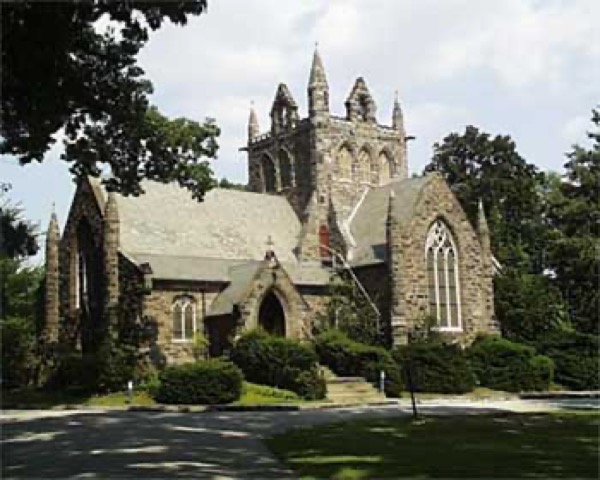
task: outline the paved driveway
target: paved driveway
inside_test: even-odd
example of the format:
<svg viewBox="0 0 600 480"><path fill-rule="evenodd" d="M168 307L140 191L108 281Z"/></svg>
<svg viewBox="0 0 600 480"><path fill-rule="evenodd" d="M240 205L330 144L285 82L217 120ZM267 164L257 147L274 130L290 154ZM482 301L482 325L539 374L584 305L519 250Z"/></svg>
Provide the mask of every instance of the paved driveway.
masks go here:
<svg viewBox="0 0 600 480"><path fill-rule="evenodd" d="M410 414L409 406L405 401L399 406L291 412L172 413L75 411L69 412L5 412L2 416L2 478L131 478L135 477L154 478L291 478L291 473L274 458L261 441L265 436L294 427L365 417L389 417ZM526 408L519 404L500 403L476 404L459 402L454 404L422 405L422 411L429 414L474 414L501 409L516 410Z"/></svg>

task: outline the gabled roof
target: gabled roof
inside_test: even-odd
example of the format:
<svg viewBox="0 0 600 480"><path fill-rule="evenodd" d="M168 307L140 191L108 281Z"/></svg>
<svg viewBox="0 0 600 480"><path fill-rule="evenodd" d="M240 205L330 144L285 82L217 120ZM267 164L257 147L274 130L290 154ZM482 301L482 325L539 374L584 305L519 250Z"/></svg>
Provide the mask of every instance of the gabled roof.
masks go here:
<svg viewBox="0 0 600 480"><path fill-rule="evenodd" d="M224 189L213 189L207 193L203 202L194 201L189 191L174 184L165 184L154 182L144 182L142 186L146 193L136 197L116 195L120 224L120 249L129 256L135 257L141 254L160 256L252 260L262 260L267 247L267 241L270 236L277 254L281 261L297 262L293 253L300 231L300 223L290 204L283 197Z"/></svg>
<svg viewBox="0 0 600 480"><path fill-rule="evenodd" d="M413 216L420 192L434 176L419 177L393 181L387 184L370 190L359 206L350 225L350 232L356 245L351 250L351 265L361 265L386 261L386 224L390 194L393 190L395 206L394 210L395 218L401 223L407 223Z"/></svg>
<svg viewBox="0 0 600 480"><path fill-rule="evenodd" d="M299 220L287 200L283 197L224 189L213 189L207 193L203 202L195 201L189 192L175 184L163 184L155 182L145 182L141 185L145 191L143 195L127 197L115 194L120 224L120 251L136 264L150 263L153 278L163 280L215 282L234 282L237 268L257 268L264 258L267 248L272 248L295 284L309 286L325 286L329 281L329 271L317 263L299 263L294 253L301 227ZM88 178L101 211L107 195L97 178ZM266 245L270 236L273 245Z"/></svg>

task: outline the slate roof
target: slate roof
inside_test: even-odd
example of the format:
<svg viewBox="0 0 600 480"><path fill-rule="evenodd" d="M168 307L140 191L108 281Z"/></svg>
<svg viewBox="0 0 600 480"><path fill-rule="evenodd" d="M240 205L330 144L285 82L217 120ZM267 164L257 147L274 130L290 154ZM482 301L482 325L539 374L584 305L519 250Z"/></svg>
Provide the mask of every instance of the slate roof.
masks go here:
<svg viewBox="0 0 600 480"><path fill-rule="evenodd" d="M134 254L129 256L138 264L149 263L153 271L152 275L156 279L160 279L188 281L197 280L209 282L226 282L231 281L237 269L244 267L257 269L260 264L260 260L223 259L199 257L158 255L152 254ZM296 285L313 286L327 285L329 281L330 272L319 264L306 262L301 263L295 262L281 262L282 266Z"/></svg>
<svg viewBox="0 0 600 480"><path fill-rule="evenodd" d="M271 237L275 254L296 285L326 285L329 281L329 272L319 264L299 263L293 252L297 245L301 225L291 206L284 197L225 189L213 189L207 193L203 202L195 201L189 192L175 184L143 182L145 193L137 197L116 196L120 225L120 250L138 264L149 263L156 279L232 282L236 279L232 274L236 268L257 268L267 249L267 238ZM355 244L351 250L350 264L354 266L368 265L386 260L386 223L390 193L394 191L397 217L400 222L407 222L413 215L420 192L433 176L397 180L370 190L358 205L348 227ZM99 201L106 197L97 180L91 180L93 190Z"/></svg>
<svg viewBox="0 0 600 480"><path fill-rule="evenodd" d="M300 223L292 208L284 197L222 189L213 189L207 193L203 202L195 201L189 192L175 184L163 184L155 182L144 182L143 186L145 193L137 197L116 196L120 222L120 247L127 255L135 257L139 254L164 255L171 257L184 257L226 259L261 260L266 252L268 235L272 239L275 251L280 261L296 262L293 252L300 232Z"/></svg>
<svg viewBox="0 0 600 480"><path fill-rule="evenodd" d="M396 204L394 211L397 219L402 223L406 223L412 218L420 192L432 178L432 175L393 181L387 184L370 190L359 206L350 224L350 232L356 244L351 250L351 264L356 266L382 262L386 260L386 224L390 194L394 190L394 200Z"/></svg>
<svg viewBox="0 0 600 480"><path fill-rule="evenodd" d="M137 264L149 263L155 279L219 282L229 282L233 280L232 273L238 268L257 268L267 249L267 240L270 235L278 260L296 285L316 286L325 285L329 282L329 272L317 263L299 263L294 254L301 228L298 218L285 198L269 195L223 189L213 189L207 193L203 202L195 201L189 192L175 184L165 184L147 181L142 184L145 194L135 197L116 196L120 227L120 251ZM102 209L107 195L97 179L89 178L96 199Z"/></svg>
<svg viewBox="0 0 600 480"><path fill-rule="evenodd" d="M230 270L230 276L231 280L229 285L222 291L218 295L212 303L208 315L215 316L228 314L232 312L235 305L241 303L244 299L253 279L257 273L260 267L260 263L256 262L253 262L235 267Z"/></svg>

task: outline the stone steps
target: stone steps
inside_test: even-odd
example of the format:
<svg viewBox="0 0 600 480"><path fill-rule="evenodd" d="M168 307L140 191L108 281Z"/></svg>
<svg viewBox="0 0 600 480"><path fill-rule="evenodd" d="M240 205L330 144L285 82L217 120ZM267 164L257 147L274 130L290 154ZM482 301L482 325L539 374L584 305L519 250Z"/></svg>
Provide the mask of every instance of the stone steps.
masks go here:
<svg viewBox="0 0 600 480"><path fill-rule="evenodd" d="M323 368L325 378L327 385L327 399L334 403L343 404L381 403L386 401L385 395L379 391L362 377L339 377L334 374L329 369Z"/></svg>

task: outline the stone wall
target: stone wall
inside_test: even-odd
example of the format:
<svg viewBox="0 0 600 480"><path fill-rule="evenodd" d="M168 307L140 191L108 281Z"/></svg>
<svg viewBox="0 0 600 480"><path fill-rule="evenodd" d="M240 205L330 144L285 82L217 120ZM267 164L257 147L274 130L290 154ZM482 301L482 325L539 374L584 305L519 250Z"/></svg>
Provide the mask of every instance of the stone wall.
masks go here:
<svg viewBox="0 0 600 480"><path fill-rule="evenodd" d="M412 219L405 224L395 223L392 228L390 243L392 286L391 292L392 306L391 325L395 343L405 343L407 332L414 328L414 322L428 315L428 283L425 250L426 238L430 227L435 220L442 219L451 230L458 250L460 297L462 308L462 332L449 332L444 334L466 343L474 338L478 332L489 332L495 329L488 307L489 302L486 296L490 294L486 281L485 263L479 239L457 200L441 177L435 173L421 192Z"/></svg>
<svg viewBox="0 0 600 480"><path fill-rule="evenodd" d="M194 298L196 318L196 328L204 332L204 321L210 305L222 288L222 284L198 282L181 282L155 281L154 287L143 300L143 313L152 320L155 325L156 335L149 347L152 360L156 363L182 363L194 360L191 341L173 340L173 318L172 307L176 300L183 296Z"/></svg>
<svg viewBox="0 0 600 480"><path fill-rule="evenodd" d="M258 275L254 278L243 303L239 305L240 323L244 330L251 330L259 327L259 312L261 304L266 295L271 291L275 294L283 309L285 316L285 332L287 338L308 338L311 333L309 306L296 289L285 270L278 265L270 265L265 261L263 267L259 270Z"/></svg>
<svg viewBox="0 0 600 480"><path fill-rule="evenodd" d="M94 191L87 179L82 179L78 185L65 226L60 243L59 252L60 274L59 282L60 288L60 310L61 322L59 336L62 342L75 343L76 347L80 347L81 329L78 299L78 256L81 239L78 239L78 231L80 223L83 219L89 229L89 233L86 237L87 247L97 253L98 258L102 259L103 243L103 225L102 210L103 200L98 191ZM92 292L96 295L102 296L102 279L99 278L100 292ZM100 275L102 275L102 268L100 268ZM102 302L101 298L97 301Z"/></svg>

